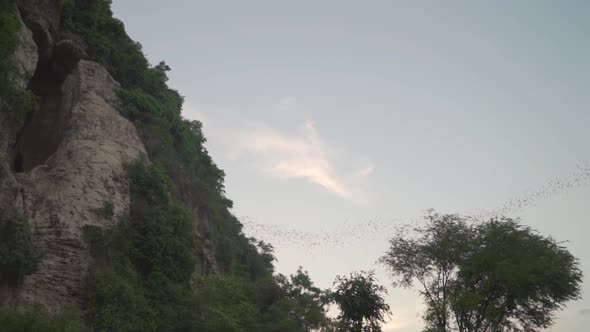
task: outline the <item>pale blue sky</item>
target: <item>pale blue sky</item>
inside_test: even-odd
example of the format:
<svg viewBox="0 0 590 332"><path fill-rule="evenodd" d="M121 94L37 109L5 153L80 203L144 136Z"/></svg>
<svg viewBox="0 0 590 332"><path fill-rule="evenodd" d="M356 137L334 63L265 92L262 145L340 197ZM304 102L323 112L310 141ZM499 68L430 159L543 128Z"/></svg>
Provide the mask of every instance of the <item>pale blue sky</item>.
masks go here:
<svg viewBox="0 0 590 332"><path fill-rule="evenodd" d="M235 203L235 215L259 224L322 234L344 228L342 240L349 244L340 246L332 234L323 245L302 250L300 241L276 241L279 272L290 273L302 264L321 287L329 287L335 275L370 267L387 247L385 240L392 224L419 217L426 208L463 213L500 207L510 198L529 198L532 192L541 191L545 196L517 212L523 222L568 243L572 251L580 258L586 274L590 275L590 227L588 222L590 191L587 180L573 189L554 192L550 179L567 177L581 163L590 162L590 1L264 1L114 0L114 13L124 21L131 37L141 42L152 64L164 59L172 68L169 84L187 97L186 116L204 121L208 148L217 164L226 171L227 194ZM419 332L420 299L412 291L392 290L388 298L395 315L390 331ZM590 323L590 299L570 303L552 332L584 331ZM381 283L391 283L382 270L377 269ZM366 224L376 219L381 226L377 231ZM272 238L271 231L261 230L259 236ZM583 288L590 292L590 281Z"/></svg>

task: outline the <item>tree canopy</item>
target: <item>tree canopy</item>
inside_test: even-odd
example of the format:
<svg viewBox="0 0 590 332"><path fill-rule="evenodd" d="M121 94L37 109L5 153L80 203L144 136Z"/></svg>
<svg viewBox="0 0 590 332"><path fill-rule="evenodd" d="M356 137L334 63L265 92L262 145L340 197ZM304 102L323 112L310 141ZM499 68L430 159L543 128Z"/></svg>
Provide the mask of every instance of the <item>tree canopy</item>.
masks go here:
<svg viewBox="0 0 590 332"><path fill-rule="evenodd" d="M518 220L502 217L477 223L459 215L431 213L427 215L425 224L416 228L402 227L390 241L390 248L380 260L390 269L396 286L411 287L416 281L427 307L424 317L427 331L485 332L490 331L538 331L553 324L555 315L568 301L580 298L582 275L578 261L563 245L552 238L543 236L529 227L521 225Z"/></svg>
<svg viewBox="0 0 590 332"><path fill-rule="evenodd" d="M369 272L362 271L357 273L351 273L350 277L342 276L337 276L333 296L334 301L340 309L340 313L337 319L339 329L344 331L365 332L376 332L381 331L381 323L385 322L385 317L391 313L389 305L385 301L382 295L387 294L385 287L376 284L376 280L373 271Z"/></svg>

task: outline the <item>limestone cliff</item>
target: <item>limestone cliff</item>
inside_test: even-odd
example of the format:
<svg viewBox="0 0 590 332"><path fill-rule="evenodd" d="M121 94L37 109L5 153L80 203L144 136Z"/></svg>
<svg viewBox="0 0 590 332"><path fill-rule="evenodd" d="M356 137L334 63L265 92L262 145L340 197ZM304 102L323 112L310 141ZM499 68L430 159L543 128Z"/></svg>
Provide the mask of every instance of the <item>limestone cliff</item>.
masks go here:
<svg viewBox="0 0 590 332"><path fill-rule="evenodd" d="M9 75L11 82L17 90L25 91L36 98L36 106L20 111L25 115L16 120L9 115L13 106L0 98L0 217L11 218L13 211L22 216L30 226L33 245L42 255L35 272L26 276L16 285L0 285L0 308L29 308L38 304L52 311L70 307L84 310L87 271L92 262L87 244L83 238L83 228L88 225L105 228L127 218L130 206L129 180L123 166L138 159L150 160L143 143L147 141L159 146L160 137L147 137L139 132L131 121L122 115L122 103L116 92L121 86L103 65L89 60L85 49L89 47L84 39L61 26L62 6L69 1L45 0L18 0L15 7L20 23L12 59L15 71ZM194 221L192 235L199 244L194 255L197 259L194 275L220 272L214 248L219 244L214 239L217 234L213 212L204 208L202 196L207 189L196 189L193 183L177 183L177 194L188 208ZM183 166L170 165L179 169L179 178L189 178ZM205 161L215 169L205 152ZM240 238L239 232L230 235ZM79 6L87 6L81 0Z"/></svg>
<svg viewBox="0 0 590 332"><path fill-rule="evenodd" d="M86 244L82 238L82 227L86 225L107 226L126 213L129 205L129 191L123 165L145 155L145 150L134 126L117 111L119 101L114 91L119 85L103 67L94 62L82 60L65 66L59 61L63 59L55 52L60 46L48 42L53 39L49 30L42 29L44 20L36 21L30 18L29 25L23 25L19 34L19 43L15 54L16 66L21 76L17 82L21 87L28 86L39 98L40 109L30 115L14 139L8 135L9 129L3 127L0 143L0 166L3 175L0 179L0 201L3 209L15 208L28 219L32 230L33 241L43 255L37 271L25 277L21 286L0 288L0 301L2 306L17 307L39 304L49 309L77 306L83 301L84 280L90 260ZM112 219L95 212L106 206L112 207ZM28 26L36 27L42 37L34 38ZM36 47L40 41L46 44Z"/></svg>

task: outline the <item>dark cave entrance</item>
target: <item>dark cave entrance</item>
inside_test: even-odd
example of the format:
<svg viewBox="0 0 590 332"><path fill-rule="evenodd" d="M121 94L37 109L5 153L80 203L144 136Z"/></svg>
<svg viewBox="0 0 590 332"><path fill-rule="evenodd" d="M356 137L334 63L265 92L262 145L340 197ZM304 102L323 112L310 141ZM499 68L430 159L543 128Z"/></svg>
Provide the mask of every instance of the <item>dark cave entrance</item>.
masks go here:
<svg viewBox="0 0 590 332"><path fill-rule="evenodd" d="M47 32L40 26L31 23L29 27L33 33L33 38L38 47L39 60L34 74L29 82L28 89L38 97L39 105L38 110L31 110L27 115L23 127L17 132L15 144L12 151L13 159L13 172L27 172L39 165L44 164L49 157L56 152L63 139L70 114L70 110L63 106L63 99L62 86L71 69L61 64L53 45L48 41Z"/></svg>

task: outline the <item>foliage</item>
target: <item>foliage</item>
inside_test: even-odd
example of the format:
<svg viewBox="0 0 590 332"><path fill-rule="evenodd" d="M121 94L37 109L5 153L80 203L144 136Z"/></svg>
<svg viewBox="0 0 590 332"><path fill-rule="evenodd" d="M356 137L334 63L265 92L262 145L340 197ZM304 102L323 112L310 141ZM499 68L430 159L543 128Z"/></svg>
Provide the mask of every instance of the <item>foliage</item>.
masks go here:
<svg viewBox="0 0 590 332"><path fill-rule="evenodd" d="M16 9L16 4L14 0L2 0L0 3L0 111L7 111L7 116L3 119L13 127L17 127L24 119L26 113L33 110L37 107L37 98L28 90L18 88L12 83L17 74L13 61L13 54L17 45L17 34L21 26ZM4 106L9 104L9 108Z"/></svg>
<svg viewBox="0 0 590 332"><path fill-rule="evenodd" d="M362 271L358 273L352 273L349 277L343 276L337 276L335 283L336 288L332 296L335 303L340 307L340 315L338 316L339 328L345 331L381 331L380 324L385 321L385 316L390 314L390 308L382 296L387 293L385 287L376 284L374 272L368 272Z"/></svg>
<svg viewBox="0 0 590 332"><path fill-rule="evenodd" d="M151 277L188 284L196 263L194 257L196 250L196 245L192 231L193 227L192 219L188 211L180 204L170 198L167 189L169 185L169 180L158 166L154 165L147 167L139 162L130 168L131 189L130 238L133 243L132 257L135 265L142 273Z"/></svg>
<svg viewBox="0 0 590 332"><path fill-rule="evenodd" d="M289 276L289 278L279 274L276 278L279 286L284 295L282 299L276 306L283 308L293 322L296 322L297 326L304 331L318 330L327 326L329 322L326 316L326 307L331 300L329 291L323 290L315 287L307 272L302 270L300 266L295 274Z"/></svg>
<svg viewBox="0 0 590 332"><path fill-rule="evenodd" d="M244 278L227 276L210 276L201 279L197 285L196 290L195 300L196 309L193 315L194 325L198 328L195 330L210 331L260 331L260 319L258 308L255 301L256 292L253 283Z"/></svg>
<svg viewBox="0 0 590 332"><path fill-rule="evenodd" d="M413 233L403 229L390 241L390 248L381 260L390 268L398 286L410 287L416 280L420 285L427 309L424 317L429 331L444 331L457 330L463 332L508 331L534 331L551 326L556 312L564 306L567 301L579 298L582 275L578 261L567 249L550 237L545 237L509 218L494 218L483 223L469 224L466 218L456 215L442 215L434 213L427 216L425 226L414 228Z"/></svg>
<svg viewBox="0 0 590 332"><path fill-rule="evenodd" d="M49 314L45 311L40 309L34 309L32 310L23 312L5 311L0 311L0 324L3 332L81 332L86 331L81 322L79 317L76 313L66 312Z"/></svg>
<svg viewBox="0 0 590 332"><path fill-rule="evenodd" d="M130 181L131 203L129 219L105 230L95 227L85 227L85 237L94 258L88 282L88 303L87 318L92 327L99 330L134 331L190 331L305 331L323 326L327 321L324 307L327 300L324 292L314 286L306 272L300 270L288 278L281 275L273 276L274 249L269 244L247 238L248 254L242 257L243 273L228 275L201 276L194 280L195 257L196 247L192 235L193 224L189 214L170 194L173 184L160 165L154 164L148 165L141 160L126 167Z"/></svg>
<svg viewBox="0 0 590 332"><path fill-rule="evenodd" d="M148 63L141 51L141 45L132 41L125 32L123 23L112 17L111 0L97 0L91 1L69 0L60 2L61 21L62 29L73 33L80 37L86 45L86 51L92 59L103 64L112 75L124 86L132 85L137 86L143 84L143 75Z"/></svg>
<svg viewBox="0 0 590 332"><path fill-rule="evenodd" d="M155 327L154 319L141 278L133 269L129 256L131 245L124 232L124 226L117 226L104 231L99 228L86 226L85 231L85 237L90 246L93 262L88 276L87 307L86 318L89 324L99 331L153 331Z"/></svg>
<svg viewBox="0 0 590 332"><path fill-rule="evenodd" d="M250 331L273 332L289 331L298 332L317 330L326 326L329 322L325 315L325 308L328 299L326 292L314 287L307 273L299 269L295 274L288 277L281 275L261 279L253 283L246 278L242 277L214 275L200 278L196 286L196 291L194 299L195 307L193 318L193 327L200 331Z"/></svg>
<svg viewBox="0 0 590 332"><path fill-rule="evenodd" d="M12 61L12 57L17 45L17 33L20 28L20 23L17 14L15 1L3 1L0 2L0 98L5 99L12 91L12 85L10 81L10 77L14 70Z"/></svg>
<svg viewBox="0 0 590 332"><path fill-rule="evenodd" d="M215 220L214 229L199 229L210 237L216 248L217 265L226 273L235 274L247 274L250 269L245 262L251 258L252 249L250 241L243 236L241 223L227 210L232 207L232 202L225 197L224 184L224 172L215 165L204 146L205 140L200 122L183 119L180 113L184 99L175 91L166 86L167 77L166 73L171 68L163 62L151 67L142 52L140 44L132 41L127 35L121 22L112 17L109 0L84 1L64 0L62 4L61 19L63 29L81 37L86 44L86 52L90 58L103 64L123 87L117 92L122 102L121 113L130 119L137 127L150 159L161 164L173 183L172 195L187 206L192 206L195 202L199 202L198 214L210 217Z"/></svg>
<svg viewBox="0 0 590 332"><path fill-rule="evenodd" d="M31 233L28 221L22 215L11 209L0 211L0 284L13 284L21 282L24 276L29 274L35 271L42 255L34 248L31 238Z"/></svg>
<svg viewBox="0 0 590 332"><path fill-rule="evenodd" d="M191 290L190 281L195 265L194 254L196 247L192 234L192 220L184 208L170 198L170 181L159 166L155 165L146 166L141 160L127 167L130 180L131 204L129 220L106 230L87 226L85 233L94 261L88 284L89 291L88 318L92 326L100 330L135 331L147 331L160 330L179 331L185 329L187 323L183 316L187 313Z"/></svg>

